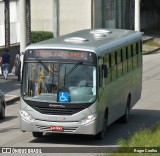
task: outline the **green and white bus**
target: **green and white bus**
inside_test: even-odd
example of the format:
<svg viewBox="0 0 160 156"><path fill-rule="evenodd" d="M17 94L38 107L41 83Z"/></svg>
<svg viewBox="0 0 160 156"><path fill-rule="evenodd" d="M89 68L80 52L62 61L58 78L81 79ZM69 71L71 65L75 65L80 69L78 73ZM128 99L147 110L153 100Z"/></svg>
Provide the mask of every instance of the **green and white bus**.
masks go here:
<svg viewBox="0 0 160 156"><path fill-rule="evenodd" d="M120 118L124 122L128 121L130 109L134 106L141 97L142 81L142 33L129 30L109 29L93 29L91 30L83 30L66 35L30 45L26 49L24 54L22 76L22 83L20 103L20 126L22 131L32 132L34 137L40 137L45 133L56 133L79 134L92 135L99 139L103 139L107 126Z"/></svg>

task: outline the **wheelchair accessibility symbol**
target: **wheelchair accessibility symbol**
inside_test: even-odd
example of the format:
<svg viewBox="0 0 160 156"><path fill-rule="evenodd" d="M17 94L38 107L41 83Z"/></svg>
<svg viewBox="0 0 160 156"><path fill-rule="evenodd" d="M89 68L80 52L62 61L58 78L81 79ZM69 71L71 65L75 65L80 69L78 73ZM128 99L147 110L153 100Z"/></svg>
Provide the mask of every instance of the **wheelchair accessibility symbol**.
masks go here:
<svg viewBox="0 0 160 156"><path fill-rule="evenodd" d="M69 102L69 92L65 92L61 91L59 93L59 100L57 101L62 102Z"/></svg>

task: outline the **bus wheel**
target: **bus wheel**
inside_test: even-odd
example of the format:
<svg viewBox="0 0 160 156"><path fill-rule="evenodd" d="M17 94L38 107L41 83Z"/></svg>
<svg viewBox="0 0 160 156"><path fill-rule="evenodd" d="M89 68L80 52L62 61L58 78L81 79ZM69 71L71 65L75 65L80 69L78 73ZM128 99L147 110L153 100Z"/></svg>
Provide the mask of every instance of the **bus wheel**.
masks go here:
<svg viewBox="0 0 160 156"><path fill-rule="evenodd" d="M36 138L42 137L43 135L43 133L41 132L32 132L32 135Z"/></svg>
<svg viewBox="0 0 160 156"><path fill-rule="evenodd" d="M2 108L0 114L0 119L4 119L5 117L5 108L2 104Z"/></svg>
<svg viewBox="0 0 160 156"><path fill-rule="evenodd" d="M125 114L121 117L121 121L124 123L127 123L129 119L130 111L130 98L128 96L125 110Z"/></svg>
<svg viewBox="0 0 160 156"><path fill-rule="evenodd" d="M107 126L107 120L106 116L104 116L102 128L102 132L101 130L98 134L95 135L95 139L98 140L103 140L104 138Z"/></svg>

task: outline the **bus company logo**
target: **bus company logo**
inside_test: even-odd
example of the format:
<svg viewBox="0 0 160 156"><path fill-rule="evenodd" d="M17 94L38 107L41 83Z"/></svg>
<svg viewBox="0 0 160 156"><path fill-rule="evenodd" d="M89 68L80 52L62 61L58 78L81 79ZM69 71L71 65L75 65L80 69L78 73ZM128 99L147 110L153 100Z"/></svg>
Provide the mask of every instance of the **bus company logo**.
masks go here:
<svg viewBox="0 0 160 156"><path fill-rule="evenodd" d="M61 105L49 104L49 107L60 108L65 108L65 106L63 105Z"/></svg>

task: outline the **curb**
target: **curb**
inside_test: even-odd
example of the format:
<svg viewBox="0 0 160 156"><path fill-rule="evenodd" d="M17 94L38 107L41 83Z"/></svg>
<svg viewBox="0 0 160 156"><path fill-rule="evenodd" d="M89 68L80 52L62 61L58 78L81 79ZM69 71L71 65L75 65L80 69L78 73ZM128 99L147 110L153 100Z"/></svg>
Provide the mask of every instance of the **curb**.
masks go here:
<svg viewBox="0 0 160 156"><path fill-rule="evenodd" d="M149 41L151 41L155 38L151 36L144 36L143 39L143 43L145 43Z"/></svg>
<svg viewBox="0 0 160 156"><path fill-rule="evenodd" d="M143 45L143 55L152 54L156 53L160 51L160 47L149 46L147 45Z"/></svg>
<svg viewBox="0 0 160 156"><path fill-rule="evenodd" d="M20 100L20 96L19 96L6 100L6 105L10 105Z"/></svg>
<svg viewBox="0 0 160 156"><path fill-rule="evenodd" d="M160 52L160 47L159 49L150 51L143 51L143 55L155 54Z"/></svg>

